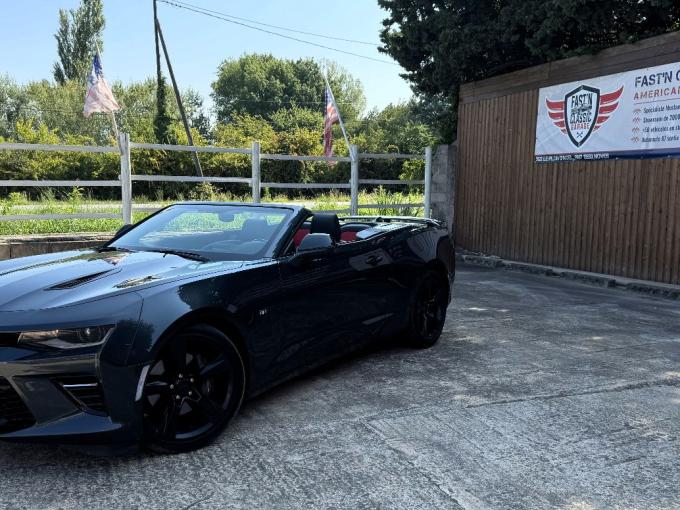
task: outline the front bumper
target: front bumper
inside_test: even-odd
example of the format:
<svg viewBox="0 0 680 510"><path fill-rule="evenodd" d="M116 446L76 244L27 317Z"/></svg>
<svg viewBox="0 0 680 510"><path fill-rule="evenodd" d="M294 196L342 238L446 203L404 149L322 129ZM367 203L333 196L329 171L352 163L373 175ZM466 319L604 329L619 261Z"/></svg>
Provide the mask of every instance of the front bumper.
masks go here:
<svg viewBox="0 0 680 510"><path fill-rule="evenodd" d="M65 309L31 312L0 312L0 439L17 441L69 443L88 445L138 442L142 436L141 405L136 400L136 393L143 366L126 366L126 359L138 328L142 301L129 296L125 298ZM100 324L111 324L117 326L105 345L71 351L35 349L12 341L13 332L74 328Z"/></svg>
<svg viewBox="0 0 680 510"><path fill-rule="evenodd" d="M0 347L0 439L32 441L52 441L62 443L94 444L135 441L139 439L140 432L137 428L135 397L136 381L141 370L131 367L122 368L100 365L96 353L47 359L36 359L34 352L16 348Z"/></svg>

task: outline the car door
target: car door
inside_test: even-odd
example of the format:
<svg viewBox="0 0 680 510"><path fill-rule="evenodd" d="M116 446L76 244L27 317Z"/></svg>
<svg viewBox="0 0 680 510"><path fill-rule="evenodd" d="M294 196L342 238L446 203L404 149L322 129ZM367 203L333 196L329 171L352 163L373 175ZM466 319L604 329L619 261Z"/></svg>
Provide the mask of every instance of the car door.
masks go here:
<svg viewBox="0 0 680 510"><path fill-rule="evenodd" d="M308 259L302 264L296 263L293 256L283 259L280 266L285 308L281 338L295 353L300 363L306 366L313 365L342 353L356 349L374 333L378 331L386 318L384 284L381 280L383 268L390 263L389 256L373 242L364 241L337 245L328 252Z"/></svg>

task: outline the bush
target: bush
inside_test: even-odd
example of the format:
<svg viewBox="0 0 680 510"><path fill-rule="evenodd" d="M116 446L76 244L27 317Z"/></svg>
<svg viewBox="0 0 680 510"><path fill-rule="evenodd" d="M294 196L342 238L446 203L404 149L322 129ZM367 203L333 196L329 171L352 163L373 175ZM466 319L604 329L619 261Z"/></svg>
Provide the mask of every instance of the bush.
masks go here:
<svg viewBox="0 0 680 510"><path fill-rule="evenodd" d="M216 193L214 188L211 183L207 182L202 182L195 186L189 193L189 199L193 201L214 201L216 198Z"/></svg>

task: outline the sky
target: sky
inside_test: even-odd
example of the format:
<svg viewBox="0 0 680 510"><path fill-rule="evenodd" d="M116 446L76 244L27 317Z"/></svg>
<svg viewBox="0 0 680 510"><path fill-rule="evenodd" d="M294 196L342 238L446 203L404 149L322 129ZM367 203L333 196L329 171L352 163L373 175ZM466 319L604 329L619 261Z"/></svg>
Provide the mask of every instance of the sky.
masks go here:
<svg viewBox="0 0 680 510"><path fill-rule="evenodd" d="M409 84L398 75L402 69L373 46L349 43L271 29L298 38L391 62L381 63L335 52L267 34L159 2L159 16L173 66L180 88L192 87L208 99L218 66L224 59L238 57L246 53L272 53L275 57L295 59L303 57L334 60L363 83L369 108L381 108L390 103L408 99L411 95ZM381 22L385 15L374 0L344 0L340 2L323 2L313 0L184 0L191 4L222 13L289 28L378 44ZM3 49L0 59L0 74L7 74L21 84L33 80L52 79L52 65L57 59L55 33L58 28L58 9L78 7L79 0L4 0L0 34L0 45ZM109 81L131 82L155 75L155 53L153 39L152 0L104 0L106 22L102 60L105 74Z"/></svg>

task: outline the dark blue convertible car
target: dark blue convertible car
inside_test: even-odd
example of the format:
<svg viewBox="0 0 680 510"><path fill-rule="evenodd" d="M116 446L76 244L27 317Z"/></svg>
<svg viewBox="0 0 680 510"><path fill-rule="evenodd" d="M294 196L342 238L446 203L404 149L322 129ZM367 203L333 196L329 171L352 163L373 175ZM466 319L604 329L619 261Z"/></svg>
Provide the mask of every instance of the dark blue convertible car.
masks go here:
<svg viewBox="0 0 680 510"><path fill-rule="evenodd" d="M295 375L354 350L378 338L394 338L417 348L431 347L441 335L454 276L454 250L446 230L435 221L419 219L351 217L340 220L333 214L316 214L297 206L224 203L184 203L167 207L134 226L125 226L110 242L96 249L51 254L0 262L0 439L110 446L117 450L140 445L162 452L181 452L204 446L222 432L245 399Z"/></svg>

